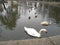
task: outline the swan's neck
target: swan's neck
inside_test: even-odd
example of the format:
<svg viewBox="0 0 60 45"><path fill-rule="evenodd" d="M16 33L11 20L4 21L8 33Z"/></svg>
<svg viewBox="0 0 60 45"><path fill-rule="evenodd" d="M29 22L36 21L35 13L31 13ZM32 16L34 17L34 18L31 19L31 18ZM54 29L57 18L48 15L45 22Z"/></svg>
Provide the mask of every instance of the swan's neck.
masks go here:
<svg viewBox="0 0 60 45"><path fill-rule="evenodd" d="M41 38L41 35L42 31L39 31L40 36Z"/></svg>

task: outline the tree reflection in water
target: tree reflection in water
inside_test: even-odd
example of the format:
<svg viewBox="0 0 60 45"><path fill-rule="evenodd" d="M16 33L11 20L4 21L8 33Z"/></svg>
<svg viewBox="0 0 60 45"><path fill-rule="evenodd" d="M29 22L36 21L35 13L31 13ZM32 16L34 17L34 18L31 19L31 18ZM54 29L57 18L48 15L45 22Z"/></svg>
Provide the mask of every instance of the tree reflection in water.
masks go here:
<svg viewBox="0 0 60 45"><path fill-rule="evenodd" d="M16 1L10 1L9 3L11 2L11 4L9 4L8 8L7 8L7 13L8 13L7 15L3 16L3 15L0 15L0 19L2 23L11 29L14 27L15 27L16 24L16 21L18 16L18 10L17 9L18 9L18 5ZM60 19L60 13L59 12L60 12L60 8L59 7L53 7L51 8L49 17L51 17L55 19L57 24L60 24L60 20L59 20ZM39 13L41 12L41 4L38 2L37 3L31 3L31 4L30 3L27 3L28 8L32 8L35 7L35 9L38 9L36 10ZM1 9L1 7L0 7L0 11L2 11L3 9ZM27 12L25 11L24 15ZM26 6L26 2L25 5L22 6ZM44 11L44 15L46 11ZM31 7L29 7L29 4ZM38 4L36 5L36 4ZM2 6L0 5L0 6ZM44 10L43 8L42 8ZM31 12L29 11L29 12ZM25 7L24 7L25 8ZM38 8L39 7L39 8Z"/></svg>
<svg viewBox="0 0 60 45"><path fill-rule="evenodd" d="M51 17L55 19L57 24L60 25L60 7L52 7L50 11L50 13L49 17Z"/></svg>
<svg viewBox="0 0 60 45"><path fill-rule="evenodd" d="M12 6L8 7L7 11L7 15L2 16L4 15L0 15L0 19L2 23L2 24L6 25L7 28L12 29L13 29L14 26L15 28L17 18L18 16L18 12L17 8L18 10L18 5L13 3L13 1L11 1L11 5Z"/></svg>

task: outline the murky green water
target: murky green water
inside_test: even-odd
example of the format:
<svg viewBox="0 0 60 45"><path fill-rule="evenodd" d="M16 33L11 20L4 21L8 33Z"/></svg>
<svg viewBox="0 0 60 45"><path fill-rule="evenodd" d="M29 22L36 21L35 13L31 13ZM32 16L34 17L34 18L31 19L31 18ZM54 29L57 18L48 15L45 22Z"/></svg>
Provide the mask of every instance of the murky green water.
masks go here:
<svg viewBox="0 0 60 45"><path fill-rule="evenodd" d="M6 10L4 8L2 4L0 4L0 40L16 40L20 39L20 40L24 39L28 39L33 38L29 36L25 33L24 28L24 26L31 28L34 28L38 31L43 28L46 28L48 31L47 35L49 36L47 37L55 36L56 35L60 35L60 7L56 7L47 5L41 4L38 2L20 2L12 1L14 2L8 1L6 4L5 2ZM53 24L46 26L42 26L40 23L43 21L47 21L52 23ZM44 33L42 33L42 36L43 38L46 37L46 34Z"/></svg>

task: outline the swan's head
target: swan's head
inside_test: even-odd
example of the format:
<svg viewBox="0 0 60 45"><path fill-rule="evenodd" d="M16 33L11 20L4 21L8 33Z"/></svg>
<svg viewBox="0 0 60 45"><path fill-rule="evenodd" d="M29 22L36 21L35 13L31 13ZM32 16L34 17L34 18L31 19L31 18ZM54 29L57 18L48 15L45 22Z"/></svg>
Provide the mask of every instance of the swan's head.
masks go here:
<svg viewBox="0 0 60 45"><path fill-rule="evenodd" d="M41 26L42 25L46 26L51 24L51 22L46 21L42 21L44 22L41 22Z"/></svg>
<svg viewBox="0 0 60 45"><path fill-rule="evenodd" d="M47 33L48 32L47 29L42 29L38 32L40 33L43 32Z"/></svg>

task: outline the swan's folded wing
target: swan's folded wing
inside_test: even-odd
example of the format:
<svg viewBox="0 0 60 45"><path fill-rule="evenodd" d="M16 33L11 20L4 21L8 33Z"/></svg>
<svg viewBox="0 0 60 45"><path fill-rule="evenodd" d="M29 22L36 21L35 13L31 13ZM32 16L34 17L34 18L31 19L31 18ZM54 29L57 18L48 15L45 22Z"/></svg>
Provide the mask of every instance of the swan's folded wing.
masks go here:
<svg viewBox="0 0 60 45"><path fill-rule="evenodd" d="M33 28L25 28L25 30L29 35L37 37L40 37L40 34Z"/></svg>

